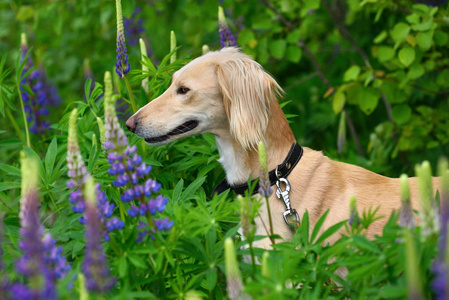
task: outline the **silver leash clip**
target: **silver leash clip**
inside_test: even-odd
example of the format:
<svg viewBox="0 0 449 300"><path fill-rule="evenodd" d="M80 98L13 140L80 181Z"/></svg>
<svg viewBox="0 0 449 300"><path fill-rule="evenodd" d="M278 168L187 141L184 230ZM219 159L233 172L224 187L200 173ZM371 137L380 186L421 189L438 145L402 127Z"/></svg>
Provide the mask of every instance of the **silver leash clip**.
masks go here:
<svg viewBox="0 0 449 300"><path fill-rule="evenodd" d="M298 227L300 224L300 219L298 214L296 210L291 208L291 202L290 204L289 193L291 188L290 185L289 181L285 178L279 178L278 176L278 180L276 182L277 189L276 192L276 196L283 201L286 208L286 211L284 211L283 216L284 220L288 226ZM285 183L285 188L284 191L281 187L281 183Z"/></svg>

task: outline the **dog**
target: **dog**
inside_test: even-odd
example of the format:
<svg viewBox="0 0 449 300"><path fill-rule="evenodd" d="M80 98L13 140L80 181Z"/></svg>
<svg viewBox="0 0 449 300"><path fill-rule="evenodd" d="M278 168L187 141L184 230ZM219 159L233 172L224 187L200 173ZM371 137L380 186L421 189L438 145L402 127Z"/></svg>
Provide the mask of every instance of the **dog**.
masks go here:
<svg viewBox="0 0 449 300"><path fill-rule="evenodd" d="M284 93L277 82L252 58L232 46L215 52L210 52L193 60L174 73L172 83L164 93L143 107L125 122L128 129L152 145L162 145L178 139L205 133L212 133L215 137L220 156L219 161L225 170L227 182L232 186L246 183L250 177L254 178L259 175L260 169L257 147L259 141L263 141L266 147L268 169L273 170L283 162L296 140L277 99ZM372 208L380 207L377 214L386 217L375 222L369 227L368 235L380 234L392 210L400 208L400 184L398 178L388 178L354 165L331 160L321 152L304 147L301 159L287 177L291 187L289 195L292 208L296 209L300 216L307 210L312 231L313 226L326 210L330 211L322 227L321 232L338 222L349 218L349 200L351 196L356 196L359 213ZM284 221L282 216L285 209L284 203L273 193L269 198L274 232L286 240L290 240L294 233ZM264 204L260 211L260 218L256 218L257 234L268 235L268 218L266 206ZM417 185L417 178L409 178L413 209L419 209ZM272 246L269 238L259 241L259 247L268 249ZM326 242L334 243L340 236L334 234ZM438 180L434 178L434 191L438 186Z"/></svg>

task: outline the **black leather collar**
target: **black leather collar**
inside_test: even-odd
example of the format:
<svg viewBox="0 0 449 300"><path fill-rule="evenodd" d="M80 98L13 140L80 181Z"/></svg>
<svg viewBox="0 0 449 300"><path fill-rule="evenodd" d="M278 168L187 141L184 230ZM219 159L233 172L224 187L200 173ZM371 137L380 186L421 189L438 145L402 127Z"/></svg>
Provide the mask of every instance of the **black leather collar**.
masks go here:
<svg viewBox="0 0 449 300"><path fill-rule="evenodd" d="M276 175L276 169L269 171L269 177L271 186L275 185L276 181L280 178L286 178L291 172L296 165L300 160L302 156L303 152L303 148L298 144L294 143L291 148L286 158L281 164L277 166L278 175ZM218 184L213 191L212 196L216 193L219 194L229 189L234 192L238 195L245 195L245 191L249 189L248 183L237 185L232 186L228 183L226 178ZM257 182L254 189L252 194L257 194L259 189L259 183ZM255 181L258 181L258 177L257 179L251 181L251 187Z"/></svg>

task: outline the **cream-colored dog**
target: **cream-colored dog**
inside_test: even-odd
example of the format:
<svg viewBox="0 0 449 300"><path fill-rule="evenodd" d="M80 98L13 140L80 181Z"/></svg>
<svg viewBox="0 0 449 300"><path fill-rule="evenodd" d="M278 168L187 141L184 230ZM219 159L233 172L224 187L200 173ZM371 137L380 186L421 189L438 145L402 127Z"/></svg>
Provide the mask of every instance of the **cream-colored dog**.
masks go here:
<svg viewBox="0 0 449 300"><path fill-rule="evenodd" d="M177 139L203 133L211 133L215 135L221 163L225 169L227 181L232 185L247 183L249 176L258 177L260 170L256 145L261 141L265 142L269 171L284 161L295 139L281 108L277 102L277 98L282 92L281 88L271 76L265 72L261 66L250 57L233 48L225 48L220 51L208 53L190 62L174 74L170 87L159 97L142 108L126 122L126 126L149 144L155 145L168 143ZM373 223L369 230L368 235L380 234L385 221L393 209L400 207L400 188L398 179L387 178L354 165L333 161L318 151L304 148L303 156L288 177L291 186L290 197L292 207L296 209L300 216L308 209L311 228L326 210L331 209L322 229L324 229L349 217L349 200L351 196L356 196L359 212L380 206L379 215L385 215L384 219ZM273 194L269 199L272 213L274 231L287 241L294 234L284 221L282 214L285 210L284 203ZM257 220L258 234L266 235L268 220L266 206L261 209L261 218ZM411 197L414 209L418 209L417 179L410 178ZM259 246L269 249L270 241L266 238ZM335 235L327 241L332 242L339 237ZM435 189L438 183L434 182Z"/></svg>

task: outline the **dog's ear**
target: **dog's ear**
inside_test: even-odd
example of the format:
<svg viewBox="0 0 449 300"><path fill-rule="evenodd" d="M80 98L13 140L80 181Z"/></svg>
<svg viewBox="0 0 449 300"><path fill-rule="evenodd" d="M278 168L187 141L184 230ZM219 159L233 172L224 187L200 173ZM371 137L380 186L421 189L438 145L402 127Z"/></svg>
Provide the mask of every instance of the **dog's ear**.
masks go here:
<svg viewBox="0 0 449 300"><path fill-rule="evenodd" d="M222 92L224 105L230 124L231 135L246 149L252 148L256 148L258 143L265 140L264 136L268 123L270 115L270 110L272 103L276 101L277 96L281 94L282 90L275 80L267 73L263 69L259 64L246 55L240 53L217 66L217 74L218 84Z"/></svg>

